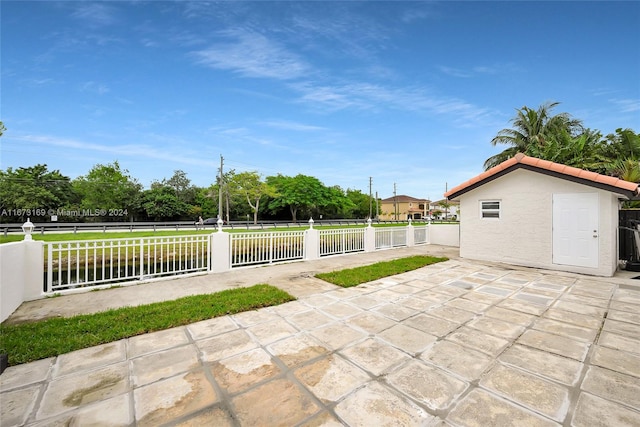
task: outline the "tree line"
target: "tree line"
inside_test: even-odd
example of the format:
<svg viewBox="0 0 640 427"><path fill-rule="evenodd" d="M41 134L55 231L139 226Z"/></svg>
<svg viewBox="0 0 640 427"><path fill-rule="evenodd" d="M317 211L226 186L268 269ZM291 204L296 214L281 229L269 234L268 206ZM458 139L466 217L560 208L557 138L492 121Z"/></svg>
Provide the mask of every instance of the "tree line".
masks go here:
<svg viewBox="0 0 640 427"><path fill-rule="evenodd" d="M90 221L102 222L115 221L176 221L218 217L220 194L223 200L221 216L225 221L244 220L257 223L258 219L273 220L306 218L363 218L369 216L370 197L358 190L344 190L338 186L326 186L317 178L300 174L295 176L276 175L263 178L256 171L244 172L228 171L215 183L206 188L193 185L184 170L176 170L171 177L152 182L147 190L116 161L108 164L97 164L85 175L72 180L57 170L50 171L46 164L0 170L0 210L2 222L22 222L30 215L32 221L45 222L55 213L59 221L75 222Z"/></svg>
<svg viewBox="0 0 640 427"><path fill-rule="evenodd" d="M46 164L0 170L0 222L22 222L30 215L33 220L41 222L49 220L51 214L58 214L58 221L172 221L222 217L225 221L238 220L251 221L318 218L365 218L369 216L371 203L370 197L360 191L325 185L315 177L300 174L295 176L278 175L263 177L255 171L243 172L229 171L208 187L194 187L184 171L176 170L172 176L152 183L147 190L116 162L94 165L88 173L72 180L57 170L50 171ZM519 153L620 178L633 182L640 182L640 135L632 130L619 128L614 133L603 136L599 131L585 128L581 121L566 113L552 114L558 102L542 104L538 109L522 107L511 121L512 127L500 130L490 142L494 146L500 144L509 147L485 161L485 169L489 169ZM218 204L220 194L223 199L221 211ZM88 214L81 217L71 215L79 212ZM0 121L0 137L5 129Z"/></svg>

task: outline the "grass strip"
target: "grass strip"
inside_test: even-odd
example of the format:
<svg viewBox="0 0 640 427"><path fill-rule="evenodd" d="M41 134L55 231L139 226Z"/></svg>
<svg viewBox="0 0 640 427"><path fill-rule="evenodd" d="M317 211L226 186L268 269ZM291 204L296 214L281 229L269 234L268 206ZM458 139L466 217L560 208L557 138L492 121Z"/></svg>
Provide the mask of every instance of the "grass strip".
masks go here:
<svg viewBox="0 0 640 427"><path fill-rule="evenodd" d="M211 294L189 296L175 300L132 307L127 307L86 315L82 315L66 318L54 318L36 322L11 325L0 325L0 353L8 354L10 366L29 362L146 333L172 328L220 316L281 304L296 299L280 289L266 284L259 284L251 287L227 290Z"/></svg>
<svg viewBox="0 0 640 427"><path fill-rule="evenodd" d="M412 256L393 260L376 263L371 265L318 274L315 277L345 288L355 286L385 277L410 271L432 264L448 260L448 258L427 256Z"/></svg>

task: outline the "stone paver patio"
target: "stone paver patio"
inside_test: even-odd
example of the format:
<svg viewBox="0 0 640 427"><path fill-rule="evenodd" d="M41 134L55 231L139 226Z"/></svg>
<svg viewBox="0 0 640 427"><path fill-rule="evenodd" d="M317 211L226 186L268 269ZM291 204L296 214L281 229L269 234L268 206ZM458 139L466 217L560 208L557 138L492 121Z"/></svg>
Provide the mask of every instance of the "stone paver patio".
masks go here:
<svg viewBox="0 0 640 427"><path fill-rule="evenodd" d="M137 426L239 426L338 426L420 426L640 426L640 288L631 281L612 280L454 259L434 265L349 289L330 287L280 306L213 319L165 331L144 335L10 368L0 376L1 425L54 426L72 425Z"/></svg>

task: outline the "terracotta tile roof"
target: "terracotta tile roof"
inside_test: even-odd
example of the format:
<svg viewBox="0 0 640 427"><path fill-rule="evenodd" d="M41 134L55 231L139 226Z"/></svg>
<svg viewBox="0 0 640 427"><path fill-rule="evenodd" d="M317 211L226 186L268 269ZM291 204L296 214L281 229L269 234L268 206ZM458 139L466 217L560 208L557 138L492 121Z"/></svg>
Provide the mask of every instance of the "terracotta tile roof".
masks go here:
<svg viewBox="0 0 640 427"><path fill-rule="evenodd" d="M521 167L543 173L545 173L600 188L606 189L613 192L624 194L630 197L637 196L639 192L638 184L622 180L615 177L603 175L597 173L544 160L518 153L513 157L498 165L463 183L451 189L444 194L444 198L453 198L473 189L487 181L494 179L504 174Z"/></svg>
<svg viewBox="0 0 640 427"><path fill-rule="evenodd" d="M416 198L406 195L398 195L394 197L393 196L385 199L382 199L379 201L384 202L392 202L396 201L400 203L405 202L427 202L428 204L429 200L427 199L420 199Z"/></svg>

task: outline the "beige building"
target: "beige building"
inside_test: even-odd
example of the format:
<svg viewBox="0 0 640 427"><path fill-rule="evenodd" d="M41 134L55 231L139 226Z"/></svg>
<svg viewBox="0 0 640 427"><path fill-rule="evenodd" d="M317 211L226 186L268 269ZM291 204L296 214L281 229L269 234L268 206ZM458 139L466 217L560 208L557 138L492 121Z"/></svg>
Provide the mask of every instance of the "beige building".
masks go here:
<svg viewBox="0 0 640 427"><path fill-rule="evenodd" d="M428 216L430 200L424 199L420 199L405 195L399 195L389 198L379 200L380 208L379 220L400 220L404 221L410 218L414 220L420 220Z"/></svg>
<svg viewBox="0 0 640 427"><path fill-rule="evenodd" d="M444 196L460 203L460 257L602 276L612 276L618 267L618 211L621 201L639 197L639 184L519 154L514 157L447 192Z"/></svg>

